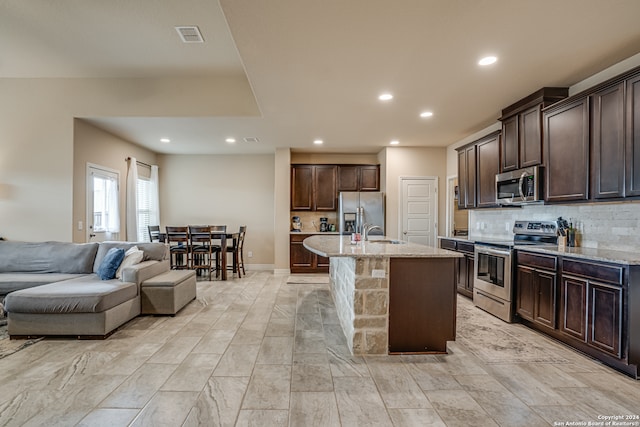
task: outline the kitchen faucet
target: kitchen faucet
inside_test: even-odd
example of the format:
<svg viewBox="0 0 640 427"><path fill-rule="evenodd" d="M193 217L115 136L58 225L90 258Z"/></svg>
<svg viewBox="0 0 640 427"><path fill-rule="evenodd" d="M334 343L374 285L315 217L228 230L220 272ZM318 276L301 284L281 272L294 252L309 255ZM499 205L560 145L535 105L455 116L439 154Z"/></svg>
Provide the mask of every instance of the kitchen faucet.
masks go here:
<svg viewBox="0 0 640 427"><path fill-rule="evenodd" d="M364 224L363 228L363 232L364 236L363 236L365 241L368 241L368 235L371 230L376 229L382 230L382 228L380 226L376 225Z"/></svg>

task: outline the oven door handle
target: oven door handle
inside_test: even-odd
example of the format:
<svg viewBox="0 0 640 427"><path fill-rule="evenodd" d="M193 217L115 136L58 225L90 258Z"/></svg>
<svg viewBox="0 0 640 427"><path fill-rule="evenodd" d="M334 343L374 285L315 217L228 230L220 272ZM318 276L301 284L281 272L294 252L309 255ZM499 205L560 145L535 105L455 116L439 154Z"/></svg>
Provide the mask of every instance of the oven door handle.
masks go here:
<svg viewBox="0 0 640 427"><path fill-rule="evenodd" d="M487 254L492 255L503 256L507 257L511 256L511 252L507 251L502 251L494 249L486 248L477 248L476 246L476 251L479 253Z"/></svg>

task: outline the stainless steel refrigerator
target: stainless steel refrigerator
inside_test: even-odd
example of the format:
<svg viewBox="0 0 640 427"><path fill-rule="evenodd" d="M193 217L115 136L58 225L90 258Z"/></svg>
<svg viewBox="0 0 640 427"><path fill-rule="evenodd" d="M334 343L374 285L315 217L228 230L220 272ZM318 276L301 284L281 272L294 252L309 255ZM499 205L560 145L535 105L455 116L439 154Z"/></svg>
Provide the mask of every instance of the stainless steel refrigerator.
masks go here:
<svg viewBox="0 0 640 427"><path fill-rule="evenodd" d="M385 218L384 201L384 194L381 192L339 192L339 230L341 234L349 234L353 232L357 232L362 233L362 228L364 224L377 225L381 229L375 229L371 231L370 235L384 235Z"/></svg>

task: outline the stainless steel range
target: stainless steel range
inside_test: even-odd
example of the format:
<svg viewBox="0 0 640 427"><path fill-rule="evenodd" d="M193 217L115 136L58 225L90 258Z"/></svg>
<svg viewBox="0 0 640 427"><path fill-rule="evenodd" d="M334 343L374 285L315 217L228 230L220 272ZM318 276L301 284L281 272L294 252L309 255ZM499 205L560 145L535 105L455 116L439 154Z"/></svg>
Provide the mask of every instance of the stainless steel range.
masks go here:
<svg viewBox="0 0 640 427"><path fill-rule="evenodd" d="M476 306L508 322L512 322L514 313L513 306L513 282L515 275L515 266L512 262L514 250L519 247L535 245L557 245L557 238L558 226L556 221L516 221L513 228L514 238L507 240L480 239L475 241L474 284L474 294L473 301Z"/></svg>

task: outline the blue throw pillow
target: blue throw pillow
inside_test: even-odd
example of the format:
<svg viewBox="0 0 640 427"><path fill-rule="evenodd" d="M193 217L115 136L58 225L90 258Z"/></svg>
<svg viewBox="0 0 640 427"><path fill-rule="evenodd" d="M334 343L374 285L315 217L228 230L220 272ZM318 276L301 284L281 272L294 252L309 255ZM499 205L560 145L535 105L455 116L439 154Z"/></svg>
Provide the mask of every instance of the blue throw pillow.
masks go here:
<svg viewBox="0 0 640 427"><path fill-rule="evenodd" d="M125 256L125 250L121 248L111 248L107 253L97 271L97 275L102 280L107 280L114 279L118 268L122 262Z"/></svg>

